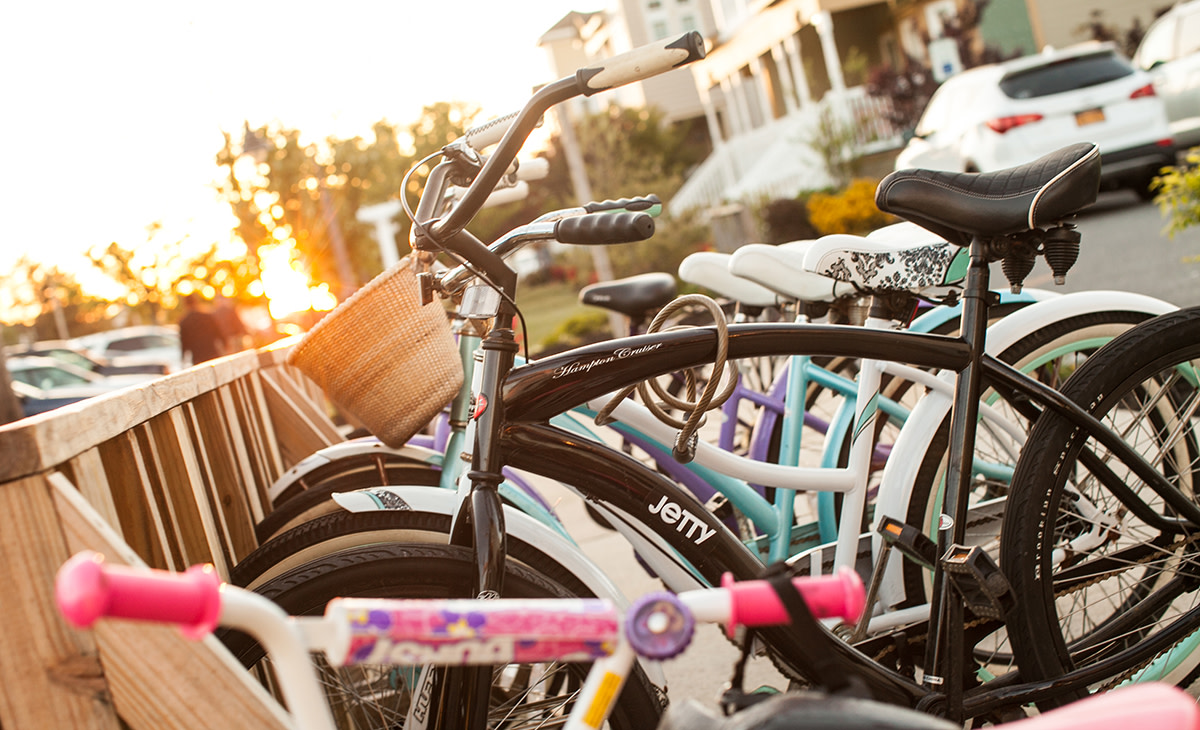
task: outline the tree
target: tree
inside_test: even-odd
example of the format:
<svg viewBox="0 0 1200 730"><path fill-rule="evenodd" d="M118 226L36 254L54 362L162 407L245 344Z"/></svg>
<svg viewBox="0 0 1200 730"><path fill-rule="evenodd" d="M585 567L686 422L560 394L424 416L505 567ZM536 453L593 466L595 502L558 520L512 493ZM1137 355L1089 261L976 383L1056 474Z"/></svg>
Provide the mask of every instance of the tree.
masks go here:
<svg viewBox="0 0 1200 730"><path fill-rule="evenodd" d="M710 150L702 140L698 143L691 123L667 124L662 111L656 107L633 109L612 105L605 111L586 116L576 124L578 141L594 196L599 199L614 199L653 193L667 201L682 185L685 173L700 163Z"/></svg>
<svg viewBox="0 0 1200 730"><path fill-rule="evenodd" d="M372 140L328 138L320 143L301 145L301 132L277 124L244 130L241 142L226 133L224 145L215 158L226 174L217 187L239 221L235 232L247 246L249 258L257 260L260 246L291 245L315 282L327 282L343 297L381 270L381 261L372 228L356 220L359 207L384 202L400 194L403 177L416 162L463 134L477 113L476 107L459 103L440 103L425 107L420 118L404 130L383 120L374 124ZM415 200L429 171L426 167L413 172L406 195ZM408 221L401 217L398 247L406 254Z"/></svg>
<svg viewBox="0 0 1200 730"><path fill-rule="evenodd" d="M11 274L0 279L8 302L10 324L22 324L31 328L35 339L54 339L71 337L86 333L89 326L102 318L109 302L86 294L74 275L55 266L33 261L29 256L22 256L16 263Z"/></svg>

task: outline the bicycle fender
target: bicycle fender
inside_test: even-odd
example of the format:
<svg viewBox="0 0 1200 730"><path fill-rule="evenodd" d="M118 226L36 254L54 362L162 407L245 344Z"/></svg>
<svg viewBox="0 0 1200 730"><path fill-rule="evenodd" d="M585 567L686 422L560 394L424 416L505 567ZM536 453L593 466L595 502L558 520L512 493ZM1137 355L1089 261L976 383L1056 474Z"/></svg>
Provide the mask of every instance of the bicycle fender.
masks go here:
<svg viewBox="0 0 1200 730"><path fill-rule="evenodd" d="M998 355L1036 329L1091 312L1112 311L1133 311L1155 316L1179 309L1174 305L1151 296L1119 291L1085 291L1065 294L1035 302L1003 318L988 328L986 349L989 354ZM882 487L877 502L876 517L889 516L901 519L907 514L917 472L931 440L952 407L952 399L946 395L930 392L916 405L898 436L882 474ZM883 605L893 605L905 599L901 574L901 556L894 554L889 559L879 593ZM882 540L873 532L872 553L877 556L882 548ZM952 377L953 373L943 373L942 377Z"/></svg>
<svg viewBox="0 0 1200 730"><path fill-rule="evenodd" d="M574 545L535 519L505 504L504 513L506 532L541 551L547 558L559 564L582 582L599 597L610 598L623 608L629 604L619 589L603 572ZM333 500L348 512L363 512L397 510L409 510L454 515L457 509L458 495L452 491L422 486L384 486L333 494Z"/></svg>
<svg viewBox="0 0 1200 730"><path fill-rule="evenodd" d="M367 436L333 444L323 448L306 457L282 474L267 490L268 497L272 500L276 499L286 488L313 471L338 460L367 454L386 453L393 454L414 462L440 467L443 457L441 453L427 448L407 444L398 448L388 447L375 437Z"/></svg>

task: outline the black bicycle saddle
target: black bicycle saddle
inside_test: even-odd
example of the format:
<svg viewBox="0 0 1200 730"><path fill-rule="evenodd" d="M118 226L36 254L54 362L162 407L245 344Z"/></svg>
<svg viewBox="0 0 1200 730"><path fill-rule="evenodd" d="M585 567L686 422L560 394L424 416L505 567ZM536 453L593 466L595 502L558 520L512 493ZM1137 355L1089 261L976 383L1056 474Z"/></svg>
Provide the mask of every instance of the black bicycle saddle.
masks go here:
<svg viewBox="0 0 1200 730"><path fill-rule="evenodd" d="M676 279L668 273L657 272L637 275L622 279L588 285L580 291L579 301L585 304L609 309L636 319L643 316L650 311L659 309L674 299L677 293Z"/></svg>
<svg viewBox="0 0 1200 730"><path fill-rule="evenodd" d="M956 243L966 246L974 236L990 238L1013 234L1056 223L1093 203L1098 195L1101 165L1098 147L1091 143L1076 143L1021 166L987 173L960 173L915 169L892 172L879 185L876 192L876 204L880 210L900 216Z"/></svg>

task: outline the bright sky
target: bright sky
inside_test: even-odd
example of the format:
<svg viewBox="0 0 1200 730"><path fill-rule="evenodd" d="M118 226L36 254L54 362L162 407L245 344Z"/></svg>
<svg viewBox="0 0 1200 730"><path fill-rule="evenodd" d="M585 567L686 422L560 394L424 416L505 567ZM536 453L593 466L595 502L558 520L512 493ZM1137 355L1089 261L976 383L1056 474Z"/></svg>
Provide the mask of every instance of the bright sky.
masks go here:
<svg viewBox="0 0 1200 730"><path fill-rule="evenodd" d="M0 272L6 272L23 252L71 271L87 265L81 258L86 249L116 241L129 248L146 240L146 225L162 220L173 241L187 234L204 245L228 239L229 208L216 200L209 184L219 175L213 159L222 145L222 130L239 134L245 119L254 127L276 120L315 139L369 135L371 124L381 119L403 125L416 121L424 104L454 100L477 102L490 117L518 109L535 84L553 80L544 49L537 48L537 38L569 12L604 8L606 0L362 0L263 2L257 0L182 2L171 0L34 2L4 2L0 15L0 130L5 168L0 187L4 224L0 234Z"/></svg>

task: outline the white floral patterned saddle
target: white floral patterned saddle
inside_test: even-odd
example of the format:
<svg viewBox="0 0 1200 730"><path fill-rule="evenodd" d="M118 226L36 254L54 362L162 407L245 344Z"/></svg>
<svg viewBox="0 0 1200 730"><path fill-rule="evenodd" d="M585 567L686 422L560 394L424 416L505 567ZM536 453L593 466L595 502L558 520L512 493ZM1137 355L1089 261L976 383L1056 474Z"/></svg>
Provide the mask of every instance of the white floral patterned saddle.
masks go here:
<svg viewBox="0 0 1200 730"><path fill-rule="evenodd" d="M728 262L732 274L760 283L786 300L812 302L829 302L845 296L857 297L874 290L919 290L943 286L950 274L950 267L939 267L940 275L931 274L929 262L941 262L945 250L957 250L932 233L912 223L904 222L878 229L867 236L837 235L777 245L748 244L735 251ZM955 272L960 280L965 271L965 256L962 271ZM822 269L813 266L817 260L826 264ZM911 282L901 286L900 281Z"/></svg>
<svg viewBox="0 0 1200 730"><path fill-rule="evenodd" d="M950 243L911 223L902 223L866 237L847 235L829 235L809 242L804 255L803 267L806 271L851 285L861 292L884 291L908 291L917 292L956 285L965 277L969 261L967 249Z"/></svg>

